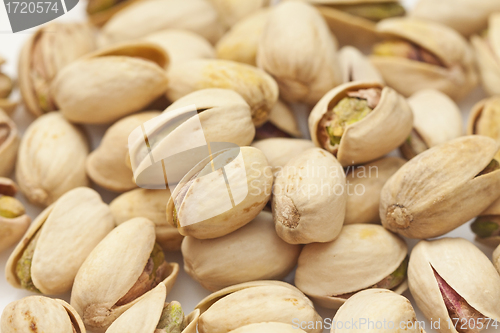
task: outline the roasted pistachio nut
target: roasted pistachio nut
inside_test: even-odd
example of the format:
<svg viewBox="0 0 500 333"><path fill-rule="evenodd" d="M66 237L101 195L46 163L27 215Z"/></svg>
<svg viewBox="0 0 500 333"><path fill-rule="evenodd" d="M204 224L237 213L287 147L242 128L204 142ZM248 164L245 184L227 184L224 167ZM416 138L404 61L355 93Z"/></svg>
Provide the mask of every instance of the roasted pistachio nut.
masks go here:
<svg viewBox="0 0 500 333"><path fill-rule="evenodd" d="M0 177L0 253L19 241L28 228L31 222L30 217L25 213L25 209L21 202L13 197L17 191L17 186L11 179Z"/></svg>
<svg viewBox="0 0 500 333"><path fill-rule="evenodd" d="M175 301L169 303L165 301L167 294L167 287L162 283L160 283L140 300L126 311L107 329L106 333L121 333L125 332L146 333L196 333L196 327L199 315L199 309L186 316L180 304Z"/></svg>
<svg viewBox="0 0 500 333"><path fill-rule="evenodd" d="M229 149L215 153L198 164L182 179L173 192L167 204L167 221L178 228L180 234L201 239L209 239L224 236L242 227L254 219L264 207L270 198L273 181L273 176L265 156L259 149L251 147L242 147Z"/></svg>
<svg viewBox="0 0 500 333"><path fill-rule="evenodd" d="M288 244L278 237L274 229L272 214L268 212L261 212L254 220L243 227L225 236L208 240L200 240L193 237L185 237L182 246L182 251L184 262L184 268L188 274L205 288L211 291L215 291L233 285L249 281L266 279L277 280L284 278L295 266L302 246Z"/></svg>
<svg viewBox="0 0 500 333"><path fill-rule="evenodd" d="M354 47L350 46L343 46L339 52L339 58L342 76L342 82L344 83L356 81L367 81L378 82L384 85L384 80L378 71L363 53Z"/></svg>
<svg viewBox="0 0 500 333"><path fill-rule="evenodd" d="M195 307L201 311L198 326L198 333L226 333L250 324L267 323L272 322L290 324L294 318L298 318L302 321L323 321L315 310L312 302L301 292L290 284L278 281L256 281L236 285L223 289L208 296ZM318 333L323 331L318 327L303 330L309 333Z"/></svg>
<svg viewBox="0 0 500 333"><path fill-rule="evenodd" d="M377 24L377 30L390 39L375 46L371 61L380 72L386 84L407 97L423 89L436 89L446 94L455 100L463 99L477 84L478 79L475 69L473 53L465 39L454 30L438 23L410 18L395 18L384 20Z"/></svg>
<svg viewBox="0 0 500 333"><path fill-rule="evenodd" d="M27 129L21 141L16 166L16 176L21 191L29 201L37 205L44 206L50 205L65 193L74 188L88 185L88 180L85 171L85 160L88 154L88 145L85 137L79 128L71 124L58 112L51 112L36 119Z"/></svg>
<svg viewBox="0 0 500 333"><path fill-rule="evenodd" d="M37 117L49 111L58 110L49 91L51 83L63 68L85 54L89 53L95 49L95 40L94 33L88 23L67 23L51 22L41 28L34 34L30 38L23 46L20 56L18 68L19 73L18 78L21 94L27 109Z"/></svg>
<svg viewBox="0 0 500 333"><path fill-rule="evenodd" d="M305 245L299 257L295 280L295 285L302 291L320 305L328 308L337 309L354 294L364 289L375 288L391 289L400 294L407 290L406 273L408 263L407 256L407 247L403 239L397 236L378 225L364 224L345 225L338 238L332 242L326 243L316 243Z"/></svg>
<svg viewBox="0 0 500 333"><path fill-rule="evenodd" d="M403 331L410 333L426 333L419 325L417 321L415 312L410 301L405 297L386 289L369 289L361 291L348 299L342 307L337 312L334 318L335 323L344 323L352 321L358 323L364 319L368 319L375 323L380 322L389 323L393 323L396 329L405 324L407 328ZM332 327L330 333L345 333L358 331L355 327L347 328L342 326L338 327ZM369 333L382 331L374 326L364 325L363 332ZM385 328L386 332L392 330Z"/></svg>
<svg viewBox="0 0 500 333"><path fill-rule="evenodd" d="M360 164L375 160L385 155L402 144L411 132L413 120L412 112L405 99L392 89L375 82L352 82L338 86L326 94L314 108L309 117L309 129L314 143L335 155L340 163L344 166Z"/></svg>
<svg viewBox="0 0 500 333"><path fill-rule="evenodd" d="M166 29L179 29L191 31L204 37L212 43L215 43L220 37L224 31L224 27L215 8L208 0L150 0L146 1L139 1L122 10L111 18L103 27L101 34L102 36L101 43L108 44L141 38L152 33Z"/></svg>
<svg viewBox="0 0 500 333"><path fill-rule="evenodd" d="M489 137L495 140L500 145L500 97L490 97L492 98L485 99L477 103L472 109L467 124L467 135L471 135L475 134ZM495 159L500 160L500 153L496 153Z"/></svg>
<svg viewBox="0 0 500 333"><path fill-rule="evenodd" d="M10 175L14 168L19 147L20 141L16 124L7 116L7 114L0 109L0 177L2 177Z"/></svg>
<svg viewBox="0 0 500 333"><path fill-rule="evenodd" d="M429 149L413 158L394 174L384 186L381 193L380 212L382 223L387 229L409 238L418 238L422 239L440 236L456 228L477 216L496 200L500 195L500 170L494 157L498 149L498 145L493 139L482 136L465 136Z"/></svg>
<svg viewBox="0 0 500 333"><path fill-rule="evenodd" d="M21 241L10 256L6 266L6 280L16 288L22 288L45 294L61 294L70 290L79 268L90 253L105 236L114 228L115 224L109 207L104 203L97 192L87 187L79 187L68 192L61 197L52 205L44 210L34 221Z"/></svg>
<svg viewBox="0 0 500 333"><path fill-rule="evenodd" d="M344 170L335 157L324 150L316 147L310 149L291 159L277 175L273 190L272 207L276 232L282 239L291 244L306 244L314 242L328 242L334 240L339 234L344 221L347 196Z"/></svg>
<svg viewBox="0 0 500 333"><path fill-rule="evenodd" d="M287 138L294 137L302 137L302 134L299 128L298 120L296 118L292 109L288 105L281 101L278 101L272 109L269 115L269 120L264 124L256 129L256 140L261 140L276 137L283 137Z"/></svg>
<svg viewBox="0 0 500 333"><path fill-rule="evenodd" d="M500 199L495 200L485 211L481 212L475 220L470 226L472 231L476 236L475 240L493 248L500 245Z"/></svg>
<svg viewBox="0 0 500 333"><path fill-rule="evenodd" d="M30 296L8 304L2 314L0 326L2 332L6 333L27 332L51 332L55 330L61 333L85 333L86 329L80 317L70 305L64 301L59 299L53 299L41 296Z"/></svg>
<svg viewBox="0 0 500 333"><path fill-rule="evenodd" d="M282 323L270 322L265 323L259 323L246 325L229 332L232 333L306 333L301 329L297 328L297 327L290 324Z"/></svg>
<svg viewBox="0 0 500 333"><path fill-rule="evenodd" d="M401 152L406 159L410 159L430 148L459 137L463 135L463 122L461 113L457 105L446 95L437 90L430 90L422 90L414 94L408 99L408 103L412 109L414 118L413 129L410 135L405 142L400 148ZM439 110L439 112L434 111Z"/></svg>
<svg viewBox="0 0 500 333"><path fill-rule="evenodd" d="M387 157L370 163L356 167L349 167L346 173L346 186L347 198L346 213L344 225L362 223L380 223L379 209L381 192L384 185L392 175L404 165L406 161L400 158L394 157Z"/></svg>
<svg viewBox="0 0 500 333"><path fill-rule="evenodd" d="M226 26L230 27L236 24L245 18L256 12L261 9L270 5L271 0L241 0L237 1L229 0L210 0L218 12L221 20Z"/></svg>
<svg viewBox="0 0 500 333"><path fill-rule="evenodd" d="M273 78L263 71L252 66L231 61L225 60L219 60L199 59L183 62L170 69L168 73L169 85L166 95L171 101L175 101L186 95L198 90L210 88L219 88L233 90L240 94L250 107L253 121L256 126L262 125L268 118L271 111L278 99L278 87Z"/></svg>
<svg viewBox="0 0 500 333"><path fill-rule="evenodd" d="M446 238L432 241L420 241L412 251L408 271L409 286L415 302L426 318L432 321L449 322L458 322L465 325L459 325L457 329L452 325L442 325L438 332L462 333L479 332L480 322L484 322L486 318L500 321L500 309L497 302L500 297L500 276L491 262L486 255L467 240L458 238Z"/></svg>
<svg viewBox="0 0 500 333"><path fill-rule="evenodd" d="M313 104L317 103L325 93L341 82L341 76L337 53L337 43L320 14L315 8L301 2L289 1L276 5L272 10L265 27L259 43L257 55L257 64L274 78L278 84L281 98L289 102Z"/></svg>
<svg viewBox="0 0 500 333"><path fill-rule="evenodd" d="M154 223L145 218L134 218L118 226L112 231L94 248L81 267L75 279L71 295L71 304L80 315L87 328L95 332L104 332L111 324L115 320L128 309L146 296L154 287L163 282L169 291L175 282L179 269L178 264L166 262L160 247L155 244L155 236Z"/></svg>
<svg viewBox="0 0 500 333"><path fill-rule="evenodd" d="M102 49L86 56L78 61L72 63L59 72L53 81L50 89L54 99L61 112L68 120L78 123L102 124L113 122L124 116L144 108L165 92L168 84L166 72L164 68L168 62L168 56L163 49L155 44L146 42L130 42Z"/></svg>

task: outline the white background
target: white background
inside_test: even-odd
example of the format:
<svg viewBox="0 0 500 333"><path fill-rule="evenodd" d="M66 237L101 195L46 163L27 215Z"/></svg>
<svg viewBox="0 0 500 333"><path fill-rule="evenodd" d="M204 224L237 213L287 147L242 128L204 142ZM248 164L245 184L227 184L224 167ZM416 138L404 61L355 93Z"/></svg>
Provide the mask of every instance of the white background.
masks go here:
<svg viewBox="0 0 500 333"><path fill-rule="evenodd" d="M0 55L9 61L1 70L16 78L17 59L21 48L25 41L37 28L14 34L11 34L3 2L0 6ZM182 268L173 291L168 296L168 300L179 300L186 312L192 311L198 302L209 293L187 275ZM5 281L4 272L6 261L13 248L0 254L0 313L8 303L26 296L33 295L30 292L13 288ZM464 117L464 122L472 106L486 96L480 87L473 92L459 105ZM21 107L16 112L13 116L14 121L18 124L21 134L34 119L34 118ZM85 3L80 0L79 4L67 14L57 19L61 21L83 20L85 16ZM92 148L97 146L106 128L105 126L85 127L90 139ZM473 242L473 237L468 223L445 236L456 237L463 237ZM25 204L29 215L34 219L42 210L26 203L22 195L17 196ZM166 253L167 260L177 262L182 266L182 258L180 253ZM101 194L104 200L109 203L116 195L94 186ZM336 314L334 310L323 309L318 307L318 311L323 318L331 318ZM476 244L491 258L492 249ZM417 0L402 0L410 9ZM412 240L407 240L410 249L417 243ZM58 297L69 301L69 293ZM293 273L286 278L287 282L293 282ZM426 327L426 332L434 332L427 322ZM425 319L416 308L419 321ZM404 295L414 303L408 290ZM19 93L15 92L13 96L18 99ZM494 328L483 332L495 332ZM304 118L302 125L306 124Z"/></svg>

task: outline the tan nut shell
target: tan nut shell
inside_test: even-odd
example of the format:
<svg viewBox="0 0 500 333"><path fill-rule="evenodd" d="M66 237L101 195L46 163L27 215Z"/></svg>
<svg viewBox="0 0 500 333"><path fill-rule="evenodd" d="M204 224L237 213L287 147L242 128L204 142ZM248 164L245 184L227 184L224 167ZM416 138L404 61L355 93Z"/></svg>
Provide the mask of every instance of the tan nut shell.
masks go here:
<svg viewBox="0 0 500 333"><path fill-rule="evenodd" d="M500 275L500 246L494 251L493 256L493 262L496 268Z"/></svg>
<svg viewBox="0 0 500 333"><path fill-rule="evenodd" d="M175 101L188 94L194 91L210 88L220 88L233 90L239 93L251 108L252 117L253 121L256 126L262 125L268 118L271 111L278 99L278 86L272 77L263 71L254 67L248 65L226 60L215 60L199 59L181 63L170 69L168 74L169 82L169 87L166 94L171 101Z"/></svg>
<svg viewBox="0 0 500 333"><path fill-rule="evenodd" d="M231 27L260 9L269 6L272 0L240 0L236 1L232 0L209 0L214 6L217 10L221 19L225 24L227 26Z"/></svg>
<svg viewBox="0 0 500 333"><path fill-rule="evenodd" d="M5 114L1 108L0 110L0 177L2 177L10 175L14 168L19 147L20 141L16 124ZM4 138L5 133L8 135Z"/></svg>
<svg viewBox="0 0 500 333"><path fill-rule="evenodd" d="M482 135L489 136L493 139L500 145L500 135L498 135L500 124L494 116L496 113L494 111L500 108L500 97L494 96L480 101L474 105L469 115L467 123L467 135ZM482 122L488 124L487 129L492 132L486 133L477 126L480 119L483 115L483 111L488 110L493 112L490 112L490 118L485 118L488 120ZM495 158L500 159L500 152L497 152ZM493 118L491 118L491 114L493 114ZM482 127L485 128L484 124Z"/></svg>
<svg viewBox="0 0 500 333"><path fill-rule="evenodd" d="M305 3L294 1L288 1L280 4L273 8L268 19L259 43L257 55L257 64L274 78L278 84L281 98L287 102L315 104L333 87L339 84L342 79L337 54L337 43L320 14L315 8Z"/></svg>
<svg viewBox="0 0 500 333"><path fill-rule="evenodd" d="M378 71L363 53L354 47L350 46L343 46L339 52L339 58L342 75L342 82L344 83L356 81L367 81L378 82L384 85L384 80Z"/></svg>
<svg viewBox="0 0 500 333"><path fill-rule="evenodd" d="M279 100L272 109L270 114L268 122L291 137L295 137L299 138L303 136L300 130L298 122L293 110L285 103Z"/></svg>
<svg viewBox="0 0 500 333"><path fill-rule="evenodd" d="M403 239L395 235L378 225L366 224L355 224L344 226L341 233L335 241L327 243L313 243L305 246L299 258L295 279L295 285L318 304L327 308L338 309L346 300L335 296L356 292L371 287L393 273L401 265L407 254L407 247ZM394 290L400 294L407 290L407 284L404 282Z"/></svg>
<svg viewBox="0 0 500 333"><path fill-rule="evenodd" d="M354 322L359 324L365 321L369 320L375 323L381 322L386 323L386 328L393 323L397 332L401 323L406 323L408 328L404 331L410 333L424 333L426 332L418 327L415 311L412 306L411 302L406 298L389 290L383 289L368 289L360 292L349 298L346 302L337 312L334 318L335 323L341 323ZM363 332L372 333L380 333L389 331L392 329L387 329L368 328L368 324L362 325ZM336 329L332 326L331 333L340 333L357 332L358 330L354 328L349 329L345 327ZM413 322L413 325L408 324Z"/></svg>
<svg viewBox="0 0 500 333"><path fill-rule="evenodd" d="M346 214L345 218L344 225L362 223L380 223L379 211L380 197L383 186L394 173L407 162L403 159L395 157L386 157L371 163L355 168L350 167L346 174L347 198Z"/></svg>
<svg viewBox="0 0 500 333"><path fill-rule="evenodd" d="M188 274L205 288L211 291L215 291L233 285L254 280L273 279L278 280L284 278L295 266L302 247L295 245L290 245L279 238L276 234L271 213L262 211L254 220L243 227L225 236L208 240L199 240L193 237L186 237L182 244L182 253L184 261L184 268Z"/></svg>
<svg viewBox="0 0 500 333"><path fill-rule="evenodd" d="M411 131L413 119L412 112L405 99L394 90L374 82L352 82L338 86L326 94L314 108L309 117L309 128L313 142L318 146L322 146L318 139L318 127L322 117L342 99L347 96L347 92L363 89L376 88L383 89L379 104L363 119L351 125L347 126L341 140L336 158L344 167L346 166L365 163L380 158L399 146L407 138Z"/></svg>
<svg viewBox="0 0 500 333"><path fill-rule="evenodd" d="M284 240L291 244L306 244L314 242L328 242L333 240L339 235L344 221L347 196L345 188L345 172L333 155L320 148L312 148L291 159L277 176L273 189L272 209L277 234Z"/></svg>
<svg viewBox="0 0 500 333"><path fill-rule="evenodd" d="M392 176L382 190L380 208L380 214L383 225L390 230L406 237L423 239L440 236L458 227L481 213L500 196L500 171L495 171L476 177L493 159L498 149L498 145L493 139L483 136L465 136L448 142L430 149L418 155L407 163Z"/></svg>
<svg viewBox="0 0 500 333"><path fill-rule="evenodd" d="M155 238L154 223L145 218L134 218L120 225L110 232L106 238L97 245L87 258L79 270L74 283L71 295L71 304L80 315L87 328L95 332L104 332L121 314L145 297L149 293L146 293L135 300L122 306L115 305L131 288L141 274L154 246ZM163 282L170 291L175 282L179 268L178 263L170 263L170 273Z"/></svg>
<svg viewBox="0 0 500 333"><path fill-rule="evenodd" d="M3 333L32 332L54 332L54 329L61 333L71 333L75 332L82 333L86 333L85 327L81 319L74 309L69 304L62 300L39 296L29 296L9 304L2 313L1 324L0 328Z"/></svg>
<svg viewBox="0 0 500 333"><path fill-rule="evenodd" d="M163 49L155 44L146 42L131 42L100 50L66 66L57 76L52 83L51 92L63 115L72 122L91 124L103 124L113 122L126 115L142 109L165 92L168 82L164 68L168 62L168 56Z"/></svg>
<svg viewBox="0 0 500 333"><path fill-rule="evenodd" d="M61 197L52 205L47 208L35 219L22 240L17 246L11 255L6 265L6 280L16 288L22 288L16 274L16 266L24 251L36 233L40 232L31 264L31 276L34 286L44 294L61 294L71 289L74 280L80 267L91 252L104 237L114 228L115 224L110 209L102 200L99 194L91 188L79 187L68 192Z"/></svg>
<svg viewBox="0 0 500 333"><path fill-rule="evenodd" d="M95 150L91 152L86 161L86 171L89 177L98 185L111 191L120 192L128 191L137 187L133 177L133 173L126 163L128 156L128 139L131 132L145 122L161 114L161 112L153 111L131 115L120 120L107 129L99 145Z"/></svg>
<svg viewBox="0 0 500 333"><path fill-rule="evenodd" d="M311 301L295 287L287 283L279 281L255 281L232 286L209 295L195 307L201 311L198 326L199 333L226 333L243 326L256 323L277 322L290 324L295 317L305 321L322 321L321 317L317 314ZM309 333L321 333L321 328L305 329Z"/></svg>
<svg viewBox="0 0 500 333"><path fill-rule="evenodd" d="M87 141L82 132L79 128L71 124L58 112L51 112L36 119L28 128L24 134L20 144L16 167L16 176L21 191L29 201L37 205L44 206L50 205L65 193L74 188L88 185L88 180L85 171L85 160L88 154L88 148Z"/></svg>
<svg viewBox="0 0 500 333"><path fill-rule="evenodd" d="M411 18L390 18L377 23L377 31L390 37L403 39L420 46L432 53L443 63L443 67L399 57L381 56L371 56L371 61L380 72L386 83L402 94L407 97L422 89L436 89L446 94L455 100L463 99L477 84L478 78L475 70L473 53L465 39L454 30L440 24Z"/></svg>
<svg viewBox="0 0 500 333"><path fill-rule="evenodd" d="M135 217L145 217L155 223L156 241L165 251L175 251L180 250L182 241L184 237L179 234L178 230L166 221L165 206L171 196L169 190L150 190L139 188L125 193L119 196L110 203L110 208L115 220L117 224L121 224Z"/></svg>
<svg viewBox="0 0 500 333"><path fill-rule="evenodd" d="M438 285L433 269L472 307L488 318L500 321L500 309L497 304L500 297L500 276L484 253L467 240L459 238L445 238L433 241L420 241L413 250L410 259L408 273L409 287L417 305L427 319L434 321L441 320L441 323L446 323L450 318ZM452 324L450 328L446 325L441 325L440 333L457 333Z"/></svg>
<svg viewBox="0 0 500 333"><path fill-rule="evenodd" d="M26 214L24 214L15 218L9 218L0 216L0 254L2 252L16 243L20 240L28 228L31 222L31 218ZM0 197L3 195L14 196L17 192L17 186L12 180L8 178L4 178L0 177Z"/></svg>
<svg viewBox="0 0 500 333"><path fill-rule="evenodd" d="M230 333L304 333L306 332L290 324L282 323L269 322L267 323L259 323L247 325L234 330L230 331Z"/></svg>

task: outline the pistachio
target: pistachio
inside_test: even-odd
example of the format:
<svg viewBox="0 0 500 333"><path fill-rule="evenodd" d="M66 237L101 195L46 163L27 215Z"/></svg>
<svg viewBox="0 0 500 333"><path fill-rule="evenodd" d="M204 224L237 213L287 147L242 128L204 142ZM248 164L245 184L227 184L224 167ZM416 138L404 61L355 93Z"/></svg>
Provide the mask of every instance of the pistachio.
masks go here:
<svg viewBox="0 0 500 333"><path fill-rule="evenodd" d="M498 63L500 58L500 46L498 43L498 35L500 32L500 16L496 13L492 13L488 19L489 29L480 36L476 35L471 38L472 43L476 54L476 60L482 81L483 87L489 95L494 96L500 94L500 91L498 87L500 80L500 67Z"/></svg>
<svg viewBox="0 0 500 333"><path fill-rule="evenodd" d="M287 105L284 102L278 101L271 111L268 122L256 129L256 140L261 140L276 137L283 137L287 138L292 137L302 137L297 120L292 109Z"/></svg>
<svg viewBox="0 0 500 333"><path fill-rule="evenodd" d="M14 244L19 241L30 225L31 220L29 216L25 214L24 206L16 199L12 197L17 193L17 187L13 181L7 178L0 177L0 253Z"/></svg>
<svg viewBox="0 0 500 333"><path fill-rule="evenodd" d="M14 168L15 163L20 140L18 136L18 131L15 123L0 108L0 177L8 176Z"/></svg>
<svg viewBox="0 0 500 333"><path fill-rule="evenodd" d="M494 251L493 256L493 262L498 272L500 273L500 246Z"/></svg>
<svg viewBox="0 0 500 333"><path fill-rule="evenodd" d="M490 137L500 144L500 98L496 97L490 97L492 98L485 99L479 102L473 107L468 120L467 129L467 134L471 135L475 134ZM496 160L500 158L500 152L495 155Z"/></svg>
<svg viewBox="0 0 500 333"><path fill-rule="evenodd" d="M5 113L8 115L12 114L16 109L19 103L8 99L0 99L0 109Z"/></svg>
<svg viewBox="0 0 500 333"><path fill-rule="evenodd" d="M232 333L305 333L305 331L294 326L289 324L283 323L279 323L269 322L267 323L259 323L246 325L229 332Z"/></svg>
<svg viewBox="0 0 500 333"><path fill-rule="evenodd" d="M493 248L498 246L500 243L500 199L497 199L485 210L479 214L479 215L471 225L471 229L476 236L476 241L480 242L484 244Z"/></svg>
<svg viewBox="0 0 500 333"><path fill-rule="evenodd" d="M99 27L103 25L113 17L116 13L130 5L140 0L89 0L87 4L86 11L88 15L89 21L93 24Z"/></svg>
<svg viewBox="0 0 500 333"><path fill-rule="evenodd" d="M24 207L21 202L14 198L9 196L0 196L0 217L11 218L15 218L24 215L25 211Z"/></svg>
<svg viewBox="0 0 500 333"><path fill-rule="evenodd" d="M209 0L214 6L217 10L221 19L225 24L226 26L230 27L259 10L270 5L271 0L242 0L235 2L231 0Z"/></svg>
<svg viewBox="0 0 500 333"><path fill-rule="evenodd" d="M12 91L13 85L12 79L8 76L6 74L0 73L0 99L4 99L8 97Z"/></svg>
<svg viewBox="0 0 500 333"><path fill-rule="evenodd" d="M364 224L345 225L338 238L332 242L326 243L315 243L306 245L299 258L295 279L295 285L320 305L329 308L338 309L350 297L361 290L373 288L389 288L401 295L407 288L406 280L407 252L407 247L403 239L395 235L378 225Z"/></svg>
<svg viewBox="0 0 500 333"><path fill-rule="evenodd" d="M358 81L370 81L377 82L384 84L383 78L378 71L364 55L357 49L351 46L343 46L339 52L339 57L342 73L342 79L343 83Z"/></svg>

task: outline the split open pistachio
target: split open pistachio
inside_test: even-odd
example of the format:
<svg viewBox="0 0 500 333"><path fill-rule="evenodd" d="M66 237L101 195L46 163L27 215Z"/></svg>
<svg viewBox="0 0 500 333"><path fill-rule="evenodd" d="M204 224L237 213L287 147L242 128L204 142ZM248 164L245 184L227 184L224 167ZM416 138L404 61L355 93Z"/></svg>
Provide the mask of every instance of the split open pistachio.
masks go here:
<svg viewBox="0 0 500 333"><path fill-rule="evenodd" d="M298 122L292 109L288 105L281 101L278 101L272 109L269 115L269 120L261 126L256 129L256 140L261 140L276 137L282 137L286 138L297 137L302 137Z"/></svg>
<svg viewBox="0 0 500 333"><path fill-rule="evenodd" d="M71 295L71 304L81 316L86 327L94 332L103 332L121 315L128 309L146 296L154 287L163 282L169 291L175 282L179 268L178 264L166 262L162 250L155 242L155 227L154 223L145 218L134 218L120 225L110 232L94 249L87 258L79 270L75 279Z"/></svg>
<svg viewBox="0 0 500 333"><path fill-rule="evenodd" d="M419 242L412 251L408 271L409 287L417 305L427 319L434 322L440 320L441 323L449 323L460 322L456 330L453 325L441 325L440 332L461 333L480 332L480 322L485 323L486 318L500 321L500 309L497 302L500 297L500 276L491 262L486 255L467 240L459 238L446 238L438 240Z"/></svg>
<svg viewBox="0 0 500 333"><path fill-rule="evenodd" d="M337 309L354 294L365 289L375 288L390 289L401 295L407 288L406 275L408 262L407 255L407 247L403 239L386 230L382 226L369 224L354 224L344 226L338 238L332 242L326 243L316 243L305 245L299 258L295 279L295 285L302 291L320 305L328 308Z"/></svg>
<svg viewBox="0 0 500 333"><path fill-rule="evenodd" d="M363 81L378 82L384 85L384 80L378 71L363 53L354 47L350 46L343 46L339 52L339 58L342 75L342 82L344 83L358 81Z"/></svg>
<svg viewBox="0 0 500 333"><path fill-rule="evenodd" d="M0 177L0 253L19 241L28 228L31 222L30 217L25 213L25 209L21 202L14 198L17 191L17 186L11 179Z"/></svg>
<svg viewBox="0 0 500 333"><path fill-rule="evenodd" d="M18 152L20 141L16 124L7 116L7 114L0 109L0 177L5 177L10 175L14 168L15 163Z"/></svg>
<svg viewBox="0 0 500 333"><path fill-rule="evenodd" d="M269 6L272 0L242 0L236 1L230 0L210 0L218 12L221 20L226 26L231 27L260 9Z"/></svg>
<svg viewBox="0 0 500 333"><path fill-rule="evenodd" d="M344 167L368 162L380 158L399 146L407 138L411 131L413 120L412 112L405 99L392 89L375 82L358 82L341 84L326 94L314 108L309 117L309 128L313 142L336 156L338 160Z"/></svg>
<svg viewBox="0 0 500 333"><path fill-rule="evenodd" d="M484 211L479 214L479 215L470 226L472 231L476 236L475 240L493 248L500 245L500 199L497 199Z"/></svg>
<svg viewBox="0 0 500 333"><path fill-rule="evenodd" d="M423 239L440 236L456 228L477 216L496 200L500 195L500 165L494 158L499 146L493 139L483 136L464 136L450 141L425 151L408 162L392 176L382 189L380 208L380 215L383 225L390 230L406 237Z"/></svg>
<svg viewBox="0 0 500 333"><path fill-rule="evenodd" d="M467 135L481 135L489 137L495 140L500 145L500 97L490 97L492 98L485 99L479 102L472 108L467 125ZM495 158L500 161L500 152L496 153Z"/></svg>
<svg viewBox="0 0 500 333"><path fill-rule="evenodd" d="M41 296L30 296L8 304L2 314L0 325L1 331L5 333L28 332L49 332L55 329L61 333L86 333L85 327L80 317L70 305L64 301L59 299L53 299Z"/></svg>

